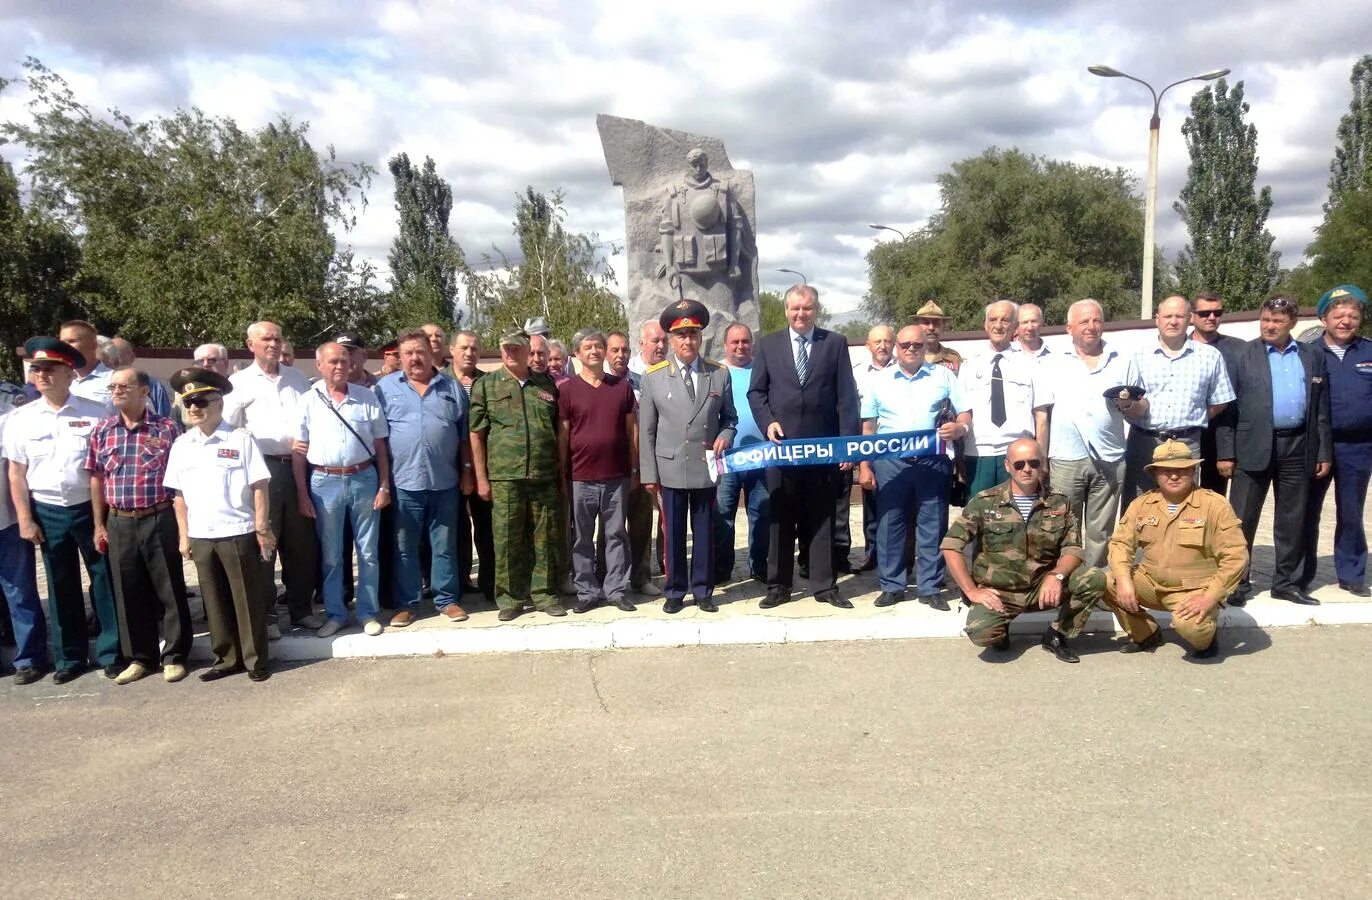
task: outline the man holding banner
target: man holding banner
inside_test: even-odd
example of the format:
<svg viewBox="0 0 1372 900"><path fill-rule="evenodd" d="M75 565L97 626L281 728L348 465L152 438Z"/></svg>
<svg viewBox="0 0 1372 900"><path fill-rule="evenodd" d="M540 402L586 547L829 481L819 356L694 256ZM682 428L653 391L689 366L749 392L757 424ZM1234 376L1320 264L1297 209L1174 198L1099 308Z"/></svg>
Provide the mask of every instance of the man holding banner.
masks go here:
<svg viewBox="0 0 1372 900"><path fill-rule="evenodd" d="M940 596L946 569L938 546L947 528L951 462L946 453L934 455L864 460L860 463L860 483L865 491L875 491L877 515L877 555L881 592L874 605L882 608L903 601L908 577L905 552L909 518L913 511L916 531L917 598L937 610L949 611L948 603ZM862 402L863 434L867 435L935 430L944 441L956 440L968 432L972 416L955 376L946 368L925 363L924 331L919 325L907 325L896 335L896 364L867 379ZM944 409L951 409L957 419L936 425Z"/></svg>
<svg viewBox="0 0 1372 900"><path fill-rule="evenodd" d="M769 440L778 444L784 439L829 438L859 433L859 400L844 337L814 326L819 309L818 291L805 283L789 287L783 301L789 328L763 336L758 346L748 398L757 423ZM809 545L810 585L817 600L843 609L853 606L837 592L832 553L834 507L844 480L840 473L851 470L852 463L821 462L824 457L814 453L815 464L769 467L767 477L772 516L769 533L767 593L760 606L767 610L791 599L797 539Z"/></svg>

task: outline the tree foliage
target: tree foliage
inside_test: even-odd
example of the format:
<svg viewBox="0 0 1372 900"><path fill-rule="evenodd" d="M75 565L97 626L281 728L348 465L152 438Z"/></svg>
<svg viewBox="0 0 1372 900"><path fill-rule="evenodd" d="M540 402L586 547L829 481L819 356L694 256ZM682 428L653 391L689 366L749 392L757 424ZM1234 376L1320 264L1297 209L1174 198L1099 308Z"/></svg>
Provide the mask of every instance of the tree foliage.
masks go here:
<svg viewBox="0 0 1372 900"><path fill-rule="evenodd" d="M1289 273L1285 285L1305 304L1312 305L1323 292L1336 285L1352 283L1365 288L1372 284L1372 187L1344 191L1338 204L1329 209L1323 222L1316 231L1316 239L1305 249L1310 261Z"/></svg>
<svg viewBox="0 0 1372 900"><path fill-rule="evenodd" d="M1133 176L1122 169L1110 170L1027 155L1017 150L989 149L979 156L963 160L938 177L942 205L924 228L901 241L882 241L867 254L870 288L863 307L874 321L904 322L927 300L937 300L958 330L981 327L984 306L998 296L1039 303L1051 321L1062 321L1069 303L1088 296L1098 299L1114 317L1132 314L1140 304L1143 208Z"/></svg>
<svg viewBox="0 0 1372 900"><path fill-rule="evenodd" d="M283 118L247 133L231 119L210 117L194 108L140 122L115 109L102 119L80 103L62 78L32 58L25 63L31 122L4 124L4 135L25 146L33 205L39 213L56 218L81 238L81 303L134 342L186 346L209 340L238 344L248 323L265 317L280 322L290 338L305 346L327 331L341 328L376 329L378 311L369 269L353 265L351 252L337 246L330 228L351 229L373 170L365 164L339 163L331 147L319 154L307 141L308 126Z"/></svg>
<svg viewBox="0 0 1372 900"><path fill-rule="evenodd" d="M523 326L527 318L545 316L555 336L567 338L580 328L593 326L606 330L627 328L623 306L609 286L616 283L615 273L598 249L595 237L566 230L562 191L546 195L529 188L517 197L513 230L519 245L519 258L512 259L497 249L485 258L487 273L468 275L468 306L473 326L487 342L493 342L503 330Z"/></svg>
<svg viewBox="0 0 1372 900"><path fill-rule="evenodd" d="M400 323L436 322L448 328L460 325L461 311L456 309L458 274L465 266L462 250L448 229L453 199L451 187L436 171L433 159L427 156L421 168L415 168L405 152L389 160L389 169L394 179L395 204L399 217L399 228L388 257L391 274L391 318Z"/></svg>
<svg viewBox="0 0 1372 900"><path fill-rule="evenodd" d="M1372 54L1364 56L1354 64L1350 76L1352 91L1349 112L1342 117L1337 131L1338 145L1331 165L1330 196L1326 209L1331 209L1339 204L1345 192L1372 189Z"/></svg>
<svg viewBox="0 0 1372 900"><path fill-rule="evenodd" d="M1255 191L1258 164L1256 127L1243 121L1250 108L1245 101L1242 80L1229 90L1224 78L1197 92L1192 98L1191 113L1181 127L1191 156L1187 180L1174 207L1186 223L1190 240L1179 256L1176 268L1181 291L1189 297L1201 290L1218 291L1232 309L1255 309L1272 288L1279 270L1279 254L1272 250L1273 236L1264 228L1273 203L1270 186Z"/></svg>

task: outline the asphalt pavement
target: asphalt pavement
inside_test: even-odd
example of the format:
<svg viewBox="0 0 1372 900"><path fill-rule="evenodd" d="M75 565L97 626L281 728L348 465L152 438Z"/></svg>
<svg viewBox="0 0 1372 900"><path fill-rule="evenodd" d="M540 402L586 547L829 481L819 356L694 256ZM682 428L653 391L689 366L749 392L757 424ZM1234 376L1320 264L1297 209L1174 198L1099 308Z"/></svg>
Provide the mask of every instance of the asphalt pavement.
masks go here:
<svg viewBox="0 0 1372 900"><path fill-rule="evenodd" d="M1372 702L1372 626L1260 630L1225 629L1227 653L1216 661L1190 662L1175 642L1151 654L1120 656L1106 636L1083 639L1081 665L1062 665L1022 635L1009 654L980 653L964 640L896 640L293 663L261 685L238 676L212 684L150 680L119 688L95 673L64 686L0 684L0 715L9 751L0 791L0 897L739 897L1364 897L1372 895Z"/></svg>

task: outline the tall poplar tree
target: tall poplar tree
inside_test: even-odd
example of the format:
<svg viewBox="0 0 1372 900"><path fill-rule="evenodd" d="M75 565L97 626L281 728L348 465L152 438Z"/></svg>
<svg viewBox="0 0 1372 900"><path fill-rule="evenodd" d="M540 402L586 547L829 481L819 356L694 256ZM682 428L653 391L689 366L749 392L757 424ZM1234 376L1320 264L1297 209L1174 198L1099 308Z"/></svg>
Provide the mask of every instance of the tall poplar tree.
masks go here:
<svg viewBox="0 0 1372 900"><path fill-rule="evenodd" d="M1258 163L1256 127L1243 121L1250 108L1244 99L1242 80L1230 90L1223 78L1193 95L1190 114L1181 128L1191 155L1187 181L1174 208L1187 224L1190 242L1178 256L1177 275L1181 291L1189 297L1202 290L1218 291L1231 308L1255 309L1273 287L1278 273L1279 253L1272 251L1273 236L1264 228L1273 203L1270 186L1255 190Z"/></svg>
<svg viewBox="0 0 1372 900"><path fill-rule="evenodd" d="M450 234L449 221L453 200L452 190L448 182L437 174L432 157L426 157L422 167L414 168L407 154L402 152L389 160L388 167L394 178L395 203L399 218L399 228L388 257L391 274L392 291L390 317L400 325L433 322L447 326L459 326L462 314L455 308L458 286L458 274L465 265L462 250Z"/></svg>
<svg viewBox="0 0 1372 900"><path fill-rule="evenodd" d="M1336 207L1345 193L1351 190L1372 190L1372 55L1364 55L1352 68L1350 79L1352 94L1349 112L1342 117L1337 131L1338 143L1331 166L1330 196L1326 210Z"/></svg>

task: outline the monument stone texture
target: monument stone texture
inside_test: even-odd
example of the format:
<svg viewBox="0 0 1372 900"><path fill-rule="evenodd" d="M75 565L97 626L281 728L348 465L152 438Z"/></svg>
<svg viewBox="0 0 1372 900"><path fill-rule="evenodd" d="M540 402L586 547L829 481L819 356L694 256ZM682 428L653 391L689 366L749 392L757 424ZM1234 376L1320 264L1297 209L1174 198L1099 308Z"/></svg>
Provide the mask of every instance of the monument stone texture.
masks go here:
<svg viewBox="0 0 1372 900"><path fill-rule="evenodd" d="M711 312L711 323L703 335L702 353L715 358L723 352L723 333L736 320L757 329L759 324L757 258L755 228L756 193L752 172L733 169L721 140L649 125L641 121L598 114L597 125L612 183L623 188L626 221L627 315L632 330L648 319L656 321L667 305L684 297L700 300Z"/></svg>

